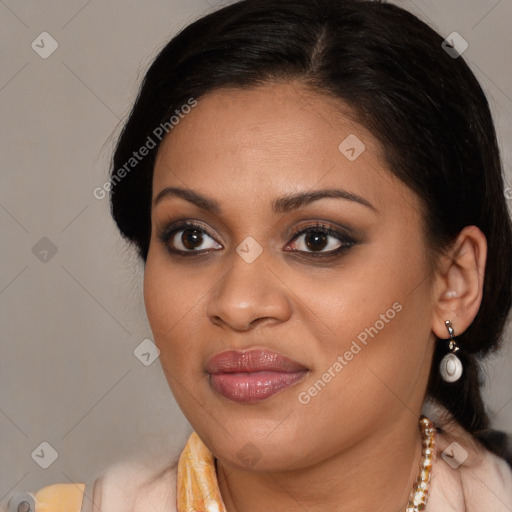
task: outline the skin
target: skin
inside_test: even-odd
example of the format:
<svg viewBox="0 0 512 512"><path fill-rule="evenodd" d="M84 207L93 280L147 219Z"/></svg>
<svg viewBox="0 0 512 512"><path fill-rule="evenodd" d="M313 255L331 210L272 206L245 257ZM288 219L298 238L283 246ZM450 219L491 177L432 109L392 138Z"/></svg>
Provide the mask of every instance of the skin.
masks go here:
<svg viewBox="0 0 512 512"><path fill-rule="evenodd" d="M189 422L216 457L219 486L228 511L308 510L312 511L403 510L417 474L422 446L418 422L425 395L435 338L449 338L444 321L450 319L457 336L469 326L480 306L487 246L484 235L474 226L465 227L448 253L438 256L436 269L430 268L427 257L430 250L422 234L422 211L419 197L390 173L376 138L350 116L350 111L339 100L320 95L295 82L275 82L247 89L219 89L200 98L196 107L169 133L159 149L154 169L153 200L166 186L191 189L218 202L222 212L210 213L183 198L167 196L152 206L152 236L144 275L144 300L164 373L175 398ZM204 366L211 356L227 349L244 349L265 347L298 361L310 370L303 380L263 401L242 405L219 395L211 388ZM403 308L379 330L346 366L306 405L298 400L299 393L306 391L347 351L362 331L376 323L397 301ZM167 246L185 249L180 232L166 244L157 239L158 232L180 219L193 219L209 230L197 244L203 254L183 258L169 253ZM326 188L344 189L365 198L375 209L347 199L323 198L286 213L273 213L270 203L279 196ZM340 246L340 242L329 234L325 249L308 248L306 235L293 235L314 222L334 225L343 234L349 229L356 243L336 257L314 258L310 253L327 252ZM367 147L358 158L351 162L337 148L349 134L355 134ZM249 264L235 250L250 235L264 251ZM252 445L259 458L252 466L236 455Z"/></svg>

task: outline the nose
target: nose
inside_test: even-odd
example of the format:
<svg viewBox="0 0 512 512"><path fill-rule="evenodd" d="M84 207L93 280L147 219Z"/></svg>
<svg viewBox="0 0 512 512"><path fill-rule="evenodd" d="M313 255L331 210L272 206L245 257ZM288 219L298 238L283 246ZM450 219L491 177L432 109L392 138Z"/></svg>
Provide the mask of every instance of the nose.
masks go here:
<svg viewBox="0 0 512 512"><path fill-rule="evenodd" d="M287 288L274 270L270 266L264 251L256 260L249 263L235 252L231 261L232 265L212 289L206 305L206 314L213 324L239 331L247 331L264 325L281 323L289 319L291 315L291 305L286 293Z"/></svg>

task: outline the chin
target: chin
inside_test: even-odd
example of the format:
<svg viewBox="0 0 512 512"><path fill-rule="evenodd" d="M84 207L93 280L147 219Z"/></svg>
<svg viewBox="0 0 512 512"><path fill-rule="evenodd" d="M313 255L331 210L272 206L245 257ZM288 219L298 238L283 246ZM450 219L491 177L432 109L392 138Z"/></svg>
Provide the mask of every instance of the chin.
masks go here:
<svg viewBox="0 0 512 512"><path fill-rule="evenodd" d="M257 441L246 435L239 438L215 441L211 447L213 453L218 454L218 458L222 460L226 465L241 470L263 472L273 472L288 471L301 468L305 466L310 462L307 447L301 446L300 452L297 451L297 445L292 446L289 440L284 439L280 441L270 443L264 439Z"/></svg>
<svg viewBox="0 0 512 512"><path fill-rule="evenodd" d="M222 423L216 415L215 420L195 422L193 417L189 419L194 429L215 456L224 462L228 466L242 470L278 472L299 469L316 462L316 457L321 456L319 447L310 446L312 439L321 440L323 436L305 432L300 433L303 426L287 420L283 420L282 414L272 419L252 418L234 418L226 414Z"/></svg>

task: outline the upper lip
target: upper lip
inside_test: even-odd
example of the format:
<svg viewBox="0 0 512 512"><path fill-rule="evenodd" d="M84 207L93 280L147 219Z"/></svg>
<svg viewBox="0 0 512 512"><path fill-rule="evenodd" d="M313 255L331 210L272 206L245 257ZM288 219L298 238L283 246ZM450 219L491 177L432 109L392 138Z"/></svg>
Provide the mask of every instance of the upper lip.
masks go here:
<svg viewBox="0 0 512 512"><path fill-rule="evenodd" d="M229 350L216 354L209 359L205 368L207 372L212 374L219 373L246 372L268 371L285 372L294 372L307 370L307 368L295 361L279 353L266 349L252 349L250 350Z"/></svg>

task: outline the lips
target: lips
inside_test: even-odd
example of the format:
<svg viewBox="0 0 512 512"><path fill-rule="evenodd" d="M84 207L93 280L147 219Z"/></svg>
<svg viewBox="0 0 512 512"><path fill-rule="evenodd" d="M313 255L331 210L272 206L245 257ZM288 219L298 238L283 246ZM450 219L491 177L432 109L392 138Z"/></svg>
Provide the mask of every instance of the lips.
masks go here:
<svg viewBox="0 0 512 512"><path fill-rule="evenodd" d="M221 395L233 401L241 403L253 403L267 398L303 379L309 369L297 362L278 353L264 349L253 349L255 350L243 351L229 350L213 356L207 363L205 369L209 374L209 381L212 388Z"/></svg>
<svg viewBox="0 0 512 512"><path fill-rule="evenodd" d="M212 357L208 362L205 370L209 373L257 372L262 371L287 372L295 372L307 369L295 361L275 352L263 349L258 350L242 351L231 350L220 353Z"/></svg>

